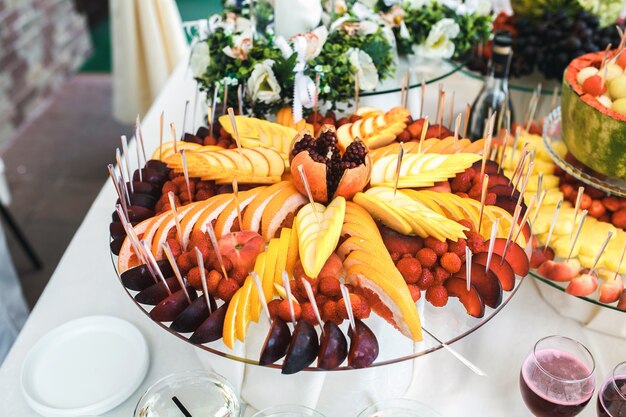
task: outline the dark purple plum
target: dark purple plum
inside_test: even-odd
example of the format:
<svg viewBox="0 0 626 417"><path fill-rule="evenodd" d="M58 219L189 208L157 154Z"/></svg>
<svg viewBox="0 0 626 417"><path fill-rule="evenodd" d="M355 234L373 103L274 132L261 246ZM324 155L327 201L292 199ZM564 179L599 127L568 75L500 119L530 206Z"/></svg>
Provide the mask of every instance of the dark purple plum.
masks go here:
<svg viewBox="0 0 626 417"><path fill-rule="evenodd" d="M120 276L123 286L131 290L141 291L155 284L155 280L152 276L148 268L145 264L143 264L130 269L121 274ZM166 260L161 260L156 262L164 276L173 276L173 271L170 263Z"/></svg>
<svg viewBox="0 0 626 417"><path fill-rule="evenodd" d="M514 189L513 185L507 184L496 184L498 185L489 186L488 188L488 192L496 194L496 196L511 196L513 192L513 197L517 199L519 196L519 191L515 190Z"/></svg>
<svg viewBox="0 0 626 417"><path fill-rule="evenodd" d="M355 319L355 328L350 327L348 334L351 340L348 356L348 366L355 368L365 368L372 364L376 359L379 353L379 345L376 337L370 328L359 319Z"/></svg>
<svg viewBox="0 0 626 417"><path fill-rule="evenodd" d="M209 316L209 310L207 307L206 299L203 294L195 300L171 323L170 328L175 331L183 333L194 332ZM211 295L209 295L211 308L211 311L215 311L217 308L216 302Z"/></svg>
<svg viewBox="0 0 626 417"><path fill-rule="evenodd" d="M485 164L485 173L491 176L491 175L495 175L497 174L499 169L499 165L495 162L490 160L487 160ZM472 165L472 168L477 171L477 175L480 175L481 168L482 164L482 160L479 160Z"/></svg>
<svg viewBox="0 0 626 417"><path fill-rule="evenodd" d="M318 360L317 364L319 368L327 370L335 369L341 365L348 356L348 345L346 337L335 323L328 321L324 324L323 333L320 339L320 347L318 355Z"/></svg>
<svg viewBox="0 0 626 417"><path fill-rule="evenodd" d="M138 223L149 218L154 217L155 213L154 211L141 206L128 206L128 220L132 223ZM120 221L117 211L114 211L112 217L113 222Z"/></svg>
<svg viewBox="0 0 626 417"><path fill-rule="evenodd" d="M138 303L150 305L156 305L169 296L168 292L166 288L160 280L158 283L153 284L136 294L134 298ZM172 292L180 290L180 285L175 277L171 277L166 279L167 285Z"/></svg>
<svg viewBox="0 0 626 417"><path fill-rule="evenodd" d="M485 266L476 262L472 262L471 269L471 285L475 287L483 300L484 304L492 308L496 308L501 304L502 300L503 292L501 283L493 271L491 271L491 265L495 262L492 260L490 264L490 270L486 271ZM467 277L465 265L464 264L460 271L453 276L467 280Z"/></svg>
<svg viewBox="0 0 626 417"><path fill-rule="evenodd" d="M161 322L169 322L174 320L190 305L187 300L185 294L185 290L181 289L171 294L154 307L150 312L150 316L153 320ZM192 302L197 298L197 292L191 287L187 287L186 289Z"/></svg>
<svg viewBox="0 0 626 417"><path fill-rule="evenodd" d="M512 197L509 195L497 195L496 199L496 203L495 205L507 211L512 215L514 215L518 200L518 197ZM527 208L523 200L521 204L523 209L521 209L519 219L523 218Z"/></svg>
<svg viewBox="0 0 626 417"><path fill-rule="evenodd" d="M159 160L151 159L146 162L145 167L162 173L168 174L172 170L171 169L167 167L167 164Z"/></svg>
<svg viewBox="0 0 626 417"><path fill-rule="evenodd" d="M205 144L204 143L203 139L193 134L189 133L185 133L182 141L194 143L201 145Z"/></svg>
<svg viewBox="0 0 626 417"><path fill-rule="evenodd" d="M110 235L112 239L122 238L126 237L126 232L122 223L118 221L115 221L110 223L109 228Z"/></svg>
<svg viewBox="0 0 626 417"><path fill-rule="evenodd" d="M156 185L160 184L161 185L165 183L168 179L168 174L151 168L143 168L141 172L142 172L142 181L148 182ZM133 177L133 181L140 181L138 170L135 170Z"/></svg>
<svg viewBox="0 0 626 417"><path fill-rule="evenodd" d="M195 136L199 137L203 139L205 139L208 135L209 137L210 132L208 128L203 126L200 126L197 130Z"/></svg>
<svg viewBox="0 0 626 417"><path fill-rule="evenodd" d="M304 369L312 363L317 357L319 349L319 345L317 333L311 323L306 320L300 320L294 330L286 355L282 368L282 374L294 374Z"/></svg>
<svg viewBox="0 0 626 417"><path fill-rule="evenodd" d="M120 237L113 239L110 243L110 248L111 252L115 255L119 255L122 246L125 239L125 237Z"/></svg>
<svg viewBox="0 0 626 417"><path fill-rule="evenodd" d="M228 303L225 303L215 310L213 312L195 331L189 338L190 343L199 344L212 342L222 338L225 317L228 307Z"/></svg>
<svg viewBox="0 0 626 417"><path fill-rule="evenodd" d="M140 206L146 208L153 211L157 201L153 196L146 194L141 194L136 192L130 194L131 206Z"/></svg>
<svg viewBox="0 0 626 417"><path fill-rule="evenodd" d="M259 364L263 366L271 364L275 362L286 354L288 348L291 340L291 332L286 322L277 317L273 321L264 343L259 360Z"/></svg>
<svg viewBox="0 0 626 417"><path fill-rule="evenodd" d="M162 189L151 183L143 181L142 182L138 181L133 181L133 188L135 194L142 194L149 195L155 198L159 198L161 194L161 190ZM130 191L130 185L127 181L127 186Z"/></svg>

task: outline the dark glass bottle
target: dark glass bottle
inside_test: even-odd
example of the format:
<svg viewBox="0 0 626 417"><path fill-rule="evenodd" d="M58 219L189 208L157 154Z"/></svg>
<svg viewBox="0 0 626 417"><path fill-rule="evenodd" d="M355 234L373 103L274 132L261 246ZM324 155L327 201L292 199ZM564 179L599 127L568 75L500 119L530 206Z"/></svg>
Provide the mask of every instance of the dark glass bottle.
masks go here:
<svg viewBox="0 0 626 417"><path fill-rule="evenodd" d="M494 131L494 136L498 127L505 127L507 123L507 118L506 113L508 109L511 115L510 120L514 120L514 115L508 85L509 70L512 56L512 40L511 33L507 31L500 31L495 34L493 45L493 52L488 74L485 79L483 87L472 105L471 110L469 137L472 141L482 138L485 132L486 122L490 116L496 113Z"/></svg>

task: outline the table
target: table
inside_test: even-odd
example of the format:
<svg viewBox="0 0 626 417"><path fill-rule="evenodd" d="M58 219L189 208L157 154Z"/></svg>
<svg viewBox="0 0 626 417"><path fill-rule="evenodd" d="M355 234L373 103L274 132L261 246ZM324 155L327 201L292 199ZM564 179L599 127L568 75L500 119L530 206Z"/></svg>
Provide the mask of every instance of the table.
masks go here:
<svg viewBox="0 0 626 417"><path fill-rule="evenodd" d="M443 349L416 360L423 378L414 382L407 395L428 404L445 416L529 416L519 394L518 379L520 365L536 340L549 334L563 334L579 340L590 348L597 360L596 379L603 379L614 365L626 359L626 344L624 340L588 330L576 322L562 317L540 298L532 278L527 278L517 293L500 314L482 328L453 346L490 375L484 378L474 375ZM136 325L147 338L151 354L151 367L143 384L127 401L105 415L109 417L131 416L139 397L156 380L174 371L199 368L201 364L193 346L165 333L136 308L117 280L109 255L108 230L115 194L111 183L107 182L91 207L0 371L0 416L24 416L35 415L27 406L20 391L19 377L21 364L30 347L49 330L69 320L89 315L106 314L120 317ZM158 141L158 118L164 108L167 121L173 120L180 127L185 100L193 98L194 84L183 66L177 68L143 121L144 135L148 150L156 149ZM456 90L459 111L464 108L465 102L473 98L481 84L458 73L446 80L447 90ZM430 87L428 101L431 109L437 87ZM594 407L588 406L582 416L595 416ZM410 103L419 102L416 92ZM399 97L387 97L391 101Z"/></svg>

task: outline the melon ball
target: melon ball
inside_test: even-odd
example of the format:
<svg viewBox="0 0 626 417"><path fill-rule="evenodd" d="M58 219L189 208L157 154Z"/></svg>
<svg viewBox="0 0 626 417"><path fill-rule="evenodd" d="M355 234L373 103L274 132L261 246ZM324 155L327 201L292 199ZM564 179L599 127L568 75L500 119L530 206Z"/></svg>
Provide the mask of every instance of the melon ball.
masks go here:
<svg viewBox="0 0 626 417"><path fill-rule="evenodd" d="M586 79L598 73L598 69L594 67L588 67L581 69L577 75L577 80L578 84L582 85Z"/></svg>
<svg viewBox="0 0 626 417"><path fill-rule="evenodd" d="M614 100L624 98L626 97L626 75L622 75L610 81L608 92L609 90L610 97Z"/></svg>
<svg viewBox="0 0 626 417"><path fill-rule="evenodd" d="M597 99L602 105L608 108L611 108L613 103L613 102L610 97L609 97L606 95L601 95L603 96L599 96Z"/></svg>
<svg viewBox="0 0 626 417"><path fill-rule="evenodd" d="M626 98L621 98L619 99L614 101L612 105L611 109L616 112L626 116Z"/></svg>
<svg viewBox="0 0 626 417"><path fill-rule="evenodd" d="M618 65L614 63L612 63L605 66L607 67L601 71L600 72L600 76L604 77L605 71L606 68L606 78L607 81L611 81L616 78L622 75L623 73L623 69Z"/></svg>

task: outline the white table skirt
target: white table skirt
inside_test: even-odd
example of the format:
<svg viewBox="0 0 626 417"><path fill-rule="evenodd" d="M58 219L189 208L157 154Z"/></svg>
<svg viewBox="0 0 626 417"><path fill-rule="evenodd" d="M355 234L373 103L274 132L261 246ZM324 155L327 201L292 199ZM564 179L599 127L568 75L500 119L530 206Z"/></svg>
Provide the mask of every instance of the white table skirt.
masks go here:
<svg viewBox="0 0 626 417"><path fill-rule="evenodd" d="M623 340L586 329L576 322L562 317L540 298L532 278L527 278L518 292L500 314L482 328L453 346L490 375L484 378L476 376L443 350L418 359L415 364L420 370L418 379L409 390L409 396L428 404L447 417L458 416L529 416L519 394L518 377L521 363L536 340L549 334L563 334L579 340L590 348L598 362L596 376L602 380L615 364L626 359L626 344ZM167 334L136 308L119 283L110 260L108 244L108 225L115 198L113 187L107 182L85 218L0 371L0 416L21 416L36 415L27 406L20 391L20 367L29 348L42 336L53 328L72 319L89 315L106 314L120 317L136 325L148 340L151 356L150 370L142 386L124 403L105 416L131 417L137 401L146 388L163 376L175 371L200 368L202 364L193 346ZM167 120L181 124L184 101L193 97L193 85L182 66L176 70L143 122L145 137L149 151L155 149L158 143L158 118L164 108ZM481 84L457 73L446 81L447 90L455 89L459 108L474 96ZM582 415L590 417L596 414L591 403ZM624 314L615 324L626 325ZM435 86L429 90L437 94Z"/></svg>

